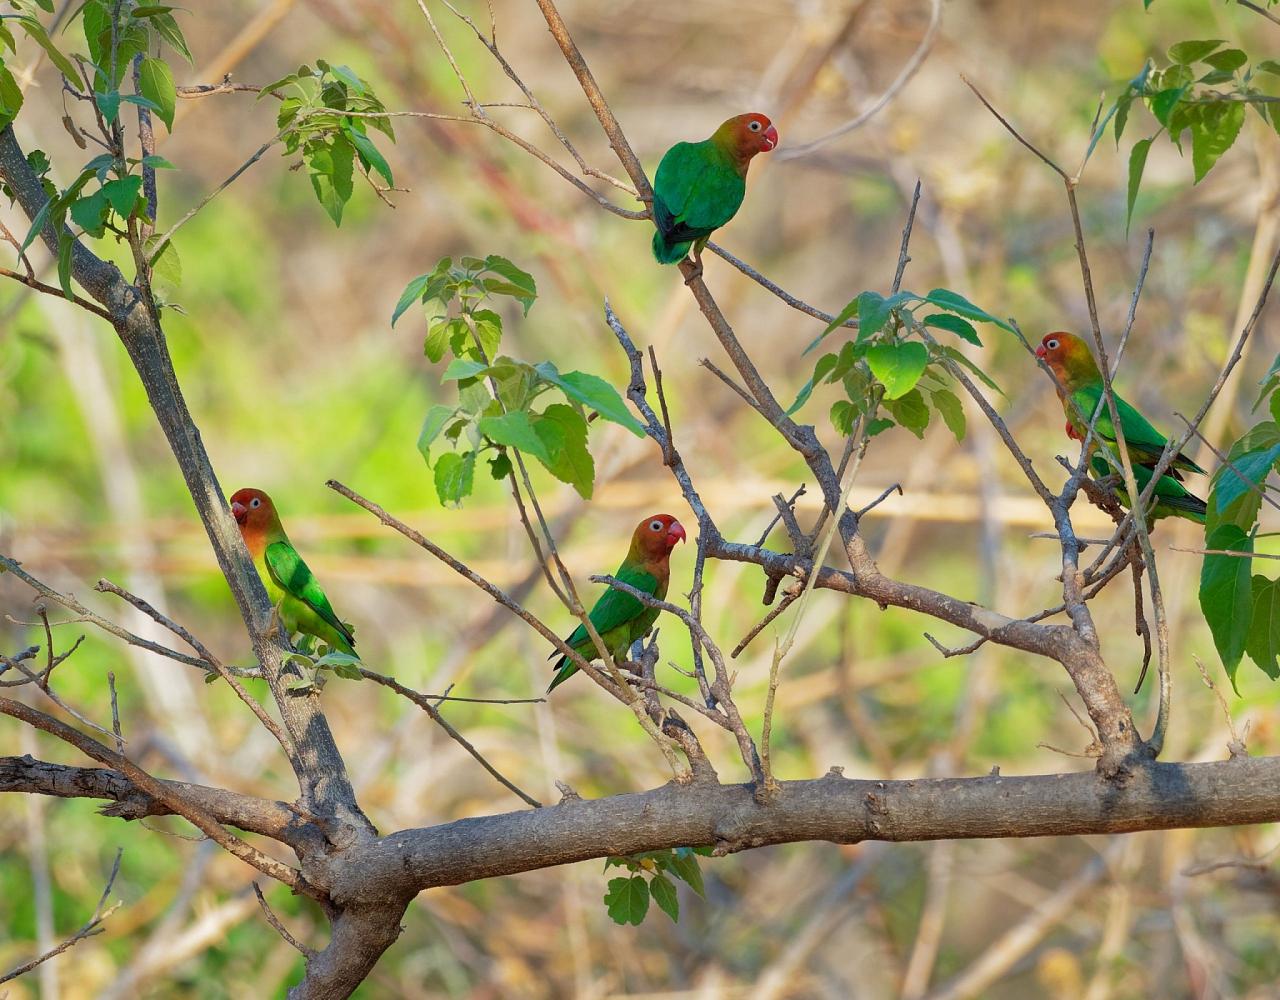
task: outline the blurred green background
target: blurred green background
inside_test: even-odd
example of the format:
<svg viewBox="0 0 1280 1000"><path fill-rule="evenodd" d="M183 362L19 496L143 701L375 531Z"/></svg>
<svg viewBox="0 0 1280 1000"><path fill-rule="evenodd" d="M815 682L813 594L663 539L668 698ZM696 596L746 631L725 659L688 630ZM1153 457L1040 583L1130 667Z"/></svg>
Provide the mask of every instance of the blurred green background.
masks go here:
<svg viewBox="0 0 1280 1000"><path fill-rule="evenodd" d="M463 510L441 510L415 441L426 408L445 397L416 312L388 326L400 289L443 255L502 253L535 275L541 296L527 319L505 304L506 352L625 381L625 361L601 318L606 295L638 343L656 347L679 446L725 535L754 541L774 512L769 496L807 481L797 457L697 361L722 358L676 271L652 263L648 228L608 215L538 162L479 125L398 119L398 145L381 144L402 187L388 209L364 185L335 230L292 163L273 150L180 232L182 277L165 324L180 380L226 492L251 484L272 493L293 539L359 636L366 663L420 690L488 697L536 697L549 677L543 641L452 573L323 486L333 476L384 505L566 631L571 621L544 586L504 488L483 478ZM404 930L359 997L872 997L1268 997L1279 972L1274 874L1234 868L1190 878L1188 866L1271 848L1275 830L1253 829L1035 841L889 846L794 845L704 862L708 900L684 893L678 927L655 911L641 928L614 926L600 901L606 881L597 862L429 892L408 911ZM801 298L833 312L862 289L888 289L913 182L924 186L905 287L949 286L1029 333L1088 327L1061 182L1008 136L961 82L962 72L1037 143L1074 169L1098 104L1175 40L1221 36L1265 59L1280 30L1244 8L1205 0L1062 0L946 0L937 42L897 98L860 128L804 157L757 159L745 207L718 240ZM249 663L249 646L184 487L122 348L100 321L12 283L0 286L0 547L37 576L145 636L156 628L91 588L103 576L148 598L232 662ZM0 798L0 969L38 950L37 885L45 877L57 937L90 914L117 846L125 853L107 931L9 988L9 997L280 997L302 961L260 918L247 868L168 819L126 824L94 815L94 802ZM1056 665L992 647L944 661L921 634L956 643L962 635L908 613L816 594L784 671L775 734L778 774L901 777L1087 769L1086 736L1058 696L1072 689ZM891 84L927 32L931 3L835 0L565 3L561 10L648 169L673 141L705 137L729 113L769 112L787 144L802 143L861 113ZM1253 299L1277 243L1280 138L1252 113L1238 143L1201 185L1168 143L1154 146L1130 236L1124 226L1127 148L1156 125L1138 109L1121 150L1101 141L1079 192L1104 331L1119 335L1149 224L1158 231L1150 273L1119 388L1165 431L1199 404ZM1019 616L1058 602L1058 556L1048 516L974 410L965 442L932 425L922 443L898 427L875 440L851 502L858 507L896 481L905 488L864 522L882 570ZM180 12L197 66L175 65L179 83L269 81L318 56L353 67L392 109L460 113L461 91L413 1L226 2ZM131 756L153 772L290 800L296 793L287 764L226 687L87 630L84 647L58 671L62 696L95 719L109 718L105 673L115 671ZM366 812L383 832L520 807L415 707L374 685L334 681L322 695ZM542 706L447 706L445 713L499 769L537 797L554 802L559 779L589 797L652 787L668 777L653 747L617 704L580 678ZM596 496L589 504L538 469L534 480L577 581L616 566L635 521L658 509L692 520L652 444L595 424ZM1196 603L1195 527L1162 523L1155 537L1172 623L1175 701L1166 759L1223 758L1227 727L1193 660L1226 685ZM173 223L275 133L273 102L232 94L180 102L178 124L158 149L180 169L160 175L160 230ZM793 398L813 365L801 352L821 328L708 254L706 280L780 398ZM594 167L619 169L534 5L494 0L501 48ZM1068 451L1051 385L1017 343L989 327L976 359L1005 389L996 404L1051 485L1065 477L1053 456ZM709 566L705 621L727 650L762 616L760 574L736 565ZM49 153L62 183L85 158L62 129L56 76L43 65L28 90L18 138ZM1247 425L1254 388L1279 345L1267 321L1206 428L1224 446ZM1141 661L1124 577L1094 604L1106 655L1125 690ZM1229 703L1256 753L1277 753L1274 686L1249 665ZM473 89L487 102L520 96L463 24L432 6ZM28 588L0 576L0 649L43 642ZM768 630L736 662L738 703L757 732L773 642ZM11 723L0 727L0 752L82 764L64 745ZM320 944L324 922L308 903L268 893L299 937ZM744 777L726 734L694 722L726 781ZM508 127L551 151L554 140L527 109L494 109ZM663 658L687 666L688 638L661 620ZM803 413L838 448L822 389ZM692 551L674 556L672 595L688 590ZM1154 715L1152 682L1130 700L1145 729ZM1077 505L1081 533L1106 533L1107 520ZM19 212L0 204L0 221L24 233ZM817 514L814 489L798 505L805 524ZM87 627L68 623L55 632L67 646Z"/></svg>

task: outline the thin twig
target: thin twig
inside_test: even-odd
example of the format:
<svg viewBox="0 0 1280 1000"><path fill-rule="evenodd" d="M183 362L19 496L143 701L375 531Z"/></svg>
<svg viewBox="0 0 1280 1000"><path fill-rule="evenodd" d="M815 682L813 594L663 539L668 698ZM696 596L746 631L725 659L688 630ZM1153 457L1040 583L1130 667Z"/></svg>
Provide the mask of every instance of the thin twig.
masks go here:
<svg viewBox="0 0 1280 1000"><path fill-rule="evenodd" d="M309 961L313 960L318 954L315 950L298 941L287 929L270 908L256 880L251 883L254 892L267 921L283 940L299 952Z"/></svg>

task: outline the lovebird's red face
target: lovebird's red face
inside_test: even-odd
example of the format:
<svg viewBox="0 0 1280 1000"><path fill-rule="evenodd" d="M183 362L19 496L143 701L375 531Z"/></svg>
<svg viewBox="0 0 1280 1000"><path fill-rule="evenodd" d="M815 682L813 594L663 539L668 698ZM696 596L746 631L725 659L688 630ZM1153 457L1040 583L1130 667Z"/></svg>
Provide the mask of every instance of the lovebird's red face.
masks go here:
<svg viewBox="0 0 1280 1000"><path fill-rule="evenodd" d="M1084 359L1092 359L1087 345L1078 337L1067 332L1053 332L1046 335L1036 350L1036 356L1046 362L1059 378L1065 380L1065 376Z"/></svg>
<svg viewBox="0 0 1280 1000"><path fill-rule="evenodd" d="M676 518L668 514L655 514L640 523L633 534L633 541L638 548L650 557L658 557L668 555L678 543L686 540L685 530Z"/></svg>
<svg viewBox="0 0 1280 1000"><path fill-rule="evenodd" d="M749 113L734 117L728 124L732 123L733 137L739 151L748 158L758 153L772 151L779 143L779 134L769 118L760 113Z"/></svg>
<svg viewBox="0 0 1280 1000"><path fill-rule="evenodd" d="M274 518L274 508L271 500L265 492L254 488L242 488L230 497L230 505L232 514L242 530L265 529Z"/></svg>

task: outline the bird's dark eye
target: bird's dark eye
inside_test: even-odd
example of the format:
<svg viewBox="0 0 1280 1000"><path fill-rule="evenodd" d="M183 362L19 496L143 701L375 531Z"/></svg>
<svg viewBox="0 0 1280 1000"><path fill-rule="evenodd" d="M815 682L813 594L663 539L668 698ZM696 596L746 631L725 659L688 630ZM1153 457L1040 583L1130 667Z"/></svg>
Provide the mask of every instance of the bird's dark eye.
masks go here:
<svg viewBox="0 0 1280 1000"><path fill-rule="evenodd" d="M1051 350L1056 350L1059 345L1059 341L1055 340L1048 341L1046 346Z"/></svg>
<svg viewBox="0 0 1280 1000"><path fill-rule="evenodd" d="M250 503L250 507L255 508L259 508L261 501L259 498L253 498Z"/></svg>
<svg viewBox="0 0 1280 1000"><path fill-rule="evenodd" d="M663 530L663 523L659 520L656 519L651 521L649 525L650 530L656 532Z"/></svg>
<svg viewBox="0 0 1280 1000"><path fill-rule="evenodd" d="M758 121L752 121L748 126L750 130L755 131L759 131L761 127L761 123Z"/></svg>

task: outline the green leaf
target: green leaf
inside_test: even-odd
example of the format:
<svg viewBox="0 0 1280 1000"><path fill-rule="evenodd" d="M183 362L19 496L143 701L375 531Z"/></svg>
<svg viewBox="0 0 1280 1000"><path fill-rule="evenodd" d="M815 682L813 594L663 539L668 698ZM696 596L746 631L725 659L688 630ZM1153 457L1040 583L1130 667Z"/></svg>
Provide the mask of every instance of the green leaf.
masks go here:
<svg viewBox="0 0 1280 1000"><path fill-rule="evenodd" d="M956 292L943 288L935 288L922 300L972 320L994 324L1010 332L1014 332L1011 325L978 307Z"/></svg>
<svg viewBox="0 0 1280 1000"><path fill-rule="evenodd" d="M455 408L438 404L432 406L428 411L423 423L417 442L417 447L426 462L430 465L430 448L443 429L446 424L457 412Z"/></svg>
<svg viewBox="0 0 1280 1000"><path fill-rule="evenodd" d="M705 899L705 889L702 875L697 858L696 848L681 847L675 849L670 867L670 871L679 878L687 883L696 894Z"/></svg>
<svg viewBox="0 0 1280 1000"><path fill-rule="evenodd" d="M369 137L348 124L344 123L342 129L347 138L354 146L366 170L376 170L384 179L389 186L394 184L391 170L386 160Z"/></svg>
<svg viewBox="0 0 1280 1000"><path fill-rule="evenodd" d="M140 93L156 105L156 113L165 124L167 129L171 132L176 108L176 87L171 70L163 60L155 58L143 58L139 68L139 85Z"/></svg>
<svg viewBox="0 0 1280 1000"><path fill-rule="evenodd" d="M517 266L508 259L499 255L489 255L483 260L484 269L497 275L501 280L490 278L484 280L483 284L486 290L492 294L500 294L509 296L521 302L526 317L538 294L535 280L532 275Z"/></svg>
<svg viewBox="0 0 1280 1000"><path fill-rule="evenodd" d="M141 162L144 167L148 167L152 169L177 169L175 165L162 156L154 154L144 156Z"/></svg>
<svg viewBox="0 0 1280 1000"><path fill-rule="evenodd" d="M113 90L108 92L95 92L95 100L105 120L109 124L115 123L118 117L121 94L117 91Z"/></svg>
<svg viewBox="0 0 1280 1000"><path fill-rule="evenodd" d="M883 417L879 417L870 421L867 425L867 437L872 438L894 426L894 421Z"/></svg>
<svg viewBox="0 0 1280 1000"><path fill-rule="evenodd" d="M1210 39L1206 40L1192 40L1175 43L1168 51L1168 57L1172 62L1187 65L1203 59L1226 42L1221 39Z"/></svg>
<svg viewBox="0 0 1280 1000"><path fill-rule="evenodd" d="M1215 52L1201 60L1220 72L1232 73L1248 63L1248 57L1244 51L1236 48L1232 48Z"/></svg>
<svg viewBox="0 0 1280 1000"><path fill-rule="evenodd" d="M831 322L806 348L802 355L807 354L819 345L826 337L830 333L858 314L862 297L861 294L849 302L834 318Z"/></svg>
<svg viewBox="0 0 1280 1000"><path fill-rule="evenodd" d="M22 106L24 97L21 89L10 71L0 61L0 129L14 121Z"/></svg>
<svg viewBox="0 0 1280 1000"><path fill-rule="evenodd" d="M336 137L327 144L316 146L306 156L312 182L317 198L336 226L340 225L345 204L352 197L354 149L350 143L341 137Z"/></svg>
<svg viewBox="0 0 1280 1000"><path fill-rule="evenodd" d="M931 391L930 396L935 408L943 418L944 422L954 435L957 441L963 441L966 430L966 419L960 399L948 389L936 389Z"/></svg>
<svg viewBox="0 0 1280 1000"><path fill-rule="evenodd" d="M70 205L69 214L74 224L84 229L87 233L96 237L102 236L105 231L104 226L104 218L107 206L107 201L102 190L91 195L77 200Z"/></svg>
<svg viewBox="0 0 1280 1000"><path fill-rule="evenodd" d="M557 479L572 486L585 499L591 499L595 474L594 462L587 446L587 422L572 405L558 403L547 406L543 413L532 415L534 431L544 443L551 458L543 463L547 470Z"/></svg>
<svg viewBox="0 0 1280 1000"><path fill-rule="evenodd" d="M988 387L1001 395L1005 395L996 382L972 361L957 349L948 345L942 347L942 354L958 365L966 369Z"/></svg>
<svg viewBox="0 0 1280 1000"><path fill-rule="evenodd" d="M439 458L435 466L434 481L438 498L443 505L460 505L462 500L472 493L476 458L476 452L468 452L465 456L454 452L448 452Z"/></svg>
<svg viewBox="0 0 1280 1000"><path fill-rule="evenodd" d="M1205 555L1201 571L1199 597L1201 608L1212 634L1215 646L1234 688L1236 673L1250 628L1252 611L1252 598L1250 568L1252 559L1225 555ZM1225 524L1214 529L1206 540L1206 548L1251 553L1253 549L1253 538L1234 524Z"/></svg>
<svg viewBox="0 0 1280 1000"><path fill-rule="evenodd" d="M495 480L501 480L507 478L512 472L513 466L509 457L505 451L487 459L490 466L490 471L491 477Z"/></svg>
<svg viewBox="0 0 1280 1000"><path fill-rule="evenodd" d="M30 37L42 47L62 75L74 84L79 82L79 76L74 63L57 48L40 22L33 17L24 16L17 19Z"/></svg>
<svg viewBox="0 0 1280 1000"><path fill-rule="evenodd" d="M489 367L487 363L468 359L455 358L447 367L441 378L442 381L458 381L471 378L475 378L487 372Z"/></svg>
<svg viewBox="0 0 1280 1000"><path fill-rule="evenodd" d="M1261 388L1257 398L1251 409L1255 412L1263 398L1280 386L1280 354L1277 354L1270 368L1259 384Z"/></svg>
<svg viewBox="0 0 1280 1000"><path fill-rule="evenodd" d="M137 175L130 175L109 182L102 187L101 192L110 203L113 209L123 218L128 218L135 208L142 185L142 178Z"/></svg>
<svg viewBox="0 0 1280 1000"><path fill-rule="evenodd" d="M485 356L492 358L501 341L503 331L501 317L494 311L481 309L470 313L470 317L475 335Z"/></svg>
<svg viewBox="0 0 1280 1000"><path fill-rule="evenodd" d="M949 331L956 334L966 341L977 346L981 346L981 342L975 329L969 322L959 316L947 313L927 315L923 320L924 325Z"/></svg>
<svg viewBox="0 0 1280 1000"><path fill-rule="evenodd" d="M1149 103L1153 114L1162 125L1169 129L1171 116L1174 109L1187 90L1186 86L1180 86L1161 90L1149 98ZM1171 137L1175 137L1171 128Z"/></svg>
<svg viewBox="0 0 1280 1000"><path fill-rule="evenodd" d="M848 400L837 400L832 406L830 412L830 419L833 426L841 435L847 437L852 433L854 422L859 414L857 407Z"/></svg>
<svg viewBox="0 0 1280 1000"><path fill-rule="evenodd" d="M169 46L182 55L190 65L194 65L194 60L179 26L173 15L167 12L151 16L151 24Z"/></svg>
<svg viewBox="0 0 1280 1000"><path fill-rule="evenodd" d="M649 886L649 891L652 898L663 912L667 914L673 922L678 922L679 916L679 906L676 886L663 875L657 874L652 877Z"/></svg>
<svg viewBox="0 0 1280 1000"><path fill-rule="evenodd" d="M57 263L57 270L60 287L68 300L75 298L72 287L72 257L75 242L66 230L59 231Z"/></svg>
<svg viewBox="0 0 1280 1000"><path fill-rule="evenodd" d="M1245 651L1257 666L1273 680L1280 679L1280 665L1277 661L1280 656L1280 580L1272 580L1260 575L1253 575L1251 582L1252 604L1251 621L1245 643Z"/></svg>
<svg viewBox="0 0 1280 1000"><path fill-rule="evenodd" d="M918 389L913 389L898 399L885 399L883 406L894 417L895 421L913 433L919 438L923 438L924 431L927 427L930 419L928 407Z"/></svg>
<svg viewBox="0 0 1280 1000"><path fill-rule="evenodd" d="M648 909L650 895L647 882L643 876L635 875L630 877L616 878L609 881L604 900L608 914L619 925L631 924L637 926L643 921Z"/></svg>
<svg viewBox="0 0 1280 1000"><path fill-rule="evenodd" d="M924 344L913 341L891 344L877 344L867 352L867 361L872 373L885 386L885 400L896 400L911 391L922 375L928 362L928 351Z"/></svg>
<svg viewBox="0 0 1280 1000"><path fill-rule="evenodd" d="M1148 138L1138 141L1132 148L1129 159L1126 222L1126 237L1131 223L1133 212L1150 148L1155 138Z"/></svg>
<svg viewBox="0 0 1280 1000"><path fill-rule="evenodd" d="M562 390L566 396L599 413L601 417L626 428L638 437L644 437L644 426L629 411L616 389L602 378L591 374L577 371L561 374L552 362L543 362L534 367L539 376Z"/></svg>
<svg viewBox="0 0 1280 1000"><path fill-rule="evenodd" d="M144 247L151 263L153 279L158 279L176 287L181 284L183 275L181 260L175 245L172 239L167 240L156 254L156 249L163 237L159 235L154 235L145 242Z"/></svg>
<svg viewBox="0 0 1280 1000"><path fill-rule="evenodd" d="M479 430L488 438L498 444L514 448L532 455L545 465L550 463L551 457L544 440L536 433L528 413L521 411L512 411L496 416L485 416L479 422Z"/></svg>
<svg viewBox="0 0 1280 1000"><path fill-rule="evenodd" d="M434 272L420 275L410 281L401 295L393 312L391 323L393 327L402 314L416 301L420 299L434 275Z"/></svg>
<svg viewBox="0 0 1280 1000"><path fill-rule="evenodd" d="M1196 183L1200 182L1223 154L1233 145L1241 130L1245 116L1245 105L1239 101L1199 106L1190 121L1192 137L1192 157Z"/></svg>
<svg viewBox="0 0 1280 1000"><path fill-rule="evenodd" d="M1259 489L1280 457L1280 425L1270 420L1256 425L1233 444L1224 463L1213 474L1208 502L1207 529L1210 533L1221 524L1233 524L1242 530L1247 530L1254 525L1260 505Z"/></svg>
<svg viewBox="0 0 1280 1000"><path fill-rule="evenodd" d="M889 300L874 291L864 291L857 297L859 326L856 340L860 342L866 340L882 329L890 317L893 306Z"/></svg>

